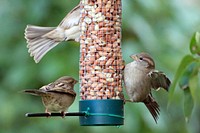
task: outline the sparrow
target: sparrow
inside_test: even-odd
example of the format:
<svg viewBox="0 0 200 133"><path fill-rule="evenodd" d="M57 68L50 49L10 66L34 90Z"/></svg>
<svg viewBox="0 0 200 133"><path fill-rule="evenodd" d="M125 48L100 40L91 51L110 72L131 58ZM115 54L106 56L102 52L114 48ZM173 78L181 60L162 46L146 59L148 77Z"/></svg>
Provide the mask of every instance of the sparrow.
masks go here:
<svg viewBox="0 0 200 133"><path fill-rule="evenodd" d="M130 56L134 61L126 65L124 71L124 83L129 100L125 100L128 102L143 102L149 110L155 121L157 123L158 118L160 110L158 104L153 97L151 93L151 89L159 90L159 88L164 88L167 92L171 83L169 79L163 72L156 70L155 69L155 63L154 61L148 53L144 53L135 54Z"/></svg>
<svg viewBox="0 0 200 133"><path fill-rule="evenodd" d="M73 40L77 42L79 42L80 38L79 19L80 21L80 4L79 4L69 12L66 16L60 23L57 27L43 27L31 25L27 25L26 29L25 30L25 38L27 41L27 47L31 57L34 57L35 62L38 63L43 57L46 53L60 43L60 42Z"/></svg>
<svg viewBox="0 0 200 133"><path fill-rule="evenodd" d="M29 94L37 96L40 96L42 99L43 104L45 107L46 108L45 113L47 113L51 116L51 112L60 112L63 116L64 118L65 114L64 113L70 106L74 101L76 96L76 92L74 90L74 86L78 81L71 77L67 76L64 76L47 85L45 85L38 89L35 89L23 90L23 92Z"/></svg>

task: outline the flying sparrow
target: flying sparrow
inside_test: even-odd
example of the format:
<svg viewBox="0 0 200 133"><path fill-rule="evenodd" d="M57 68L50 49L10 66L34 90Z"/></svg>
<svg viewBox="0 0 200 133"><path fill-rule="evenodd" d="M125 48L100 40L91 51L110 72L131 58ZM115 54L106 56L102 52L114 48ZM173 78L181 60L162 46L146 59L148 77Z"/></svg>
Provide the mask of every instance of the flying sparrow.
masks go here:
<svg viewBox="0 0 200 133"><path fill-rule="evenodd" d="M153 60L149 54L145 53L139 53L141 54L137 54L129 56L134 60L134 61L126 65L124 71L124 82L127 94L129 96L129 100L125 100L131 102L143 102L149 110L155 121L157 123L158 116L160 111L158 103L155 101L151 93L151 88L158 90L160 87L165 89L167 92L170 85L170 81L163 72L161 72L157 70L155 70L155 64Z"/></svg>
<svg viewBox="0 0 200 133"><path fill-rule="evenodd" d="M38 63L47 52L63 41L76 40L74 41L79 42L80 34L79 26L80 14L80 5L77 5L75 8L70 11L57 27L43 27L31 25L27 25L26 29L25 30L25 38L27 41L28 52L29 52L31 57L34 57L35 62Z"/></svg>
<svg viewBox="0 0 200 133"><path fill-rule="evenodd" d="M51 112L61 112L63 115L64 118L64 113L70 106L74 101L76 96L76 93L73 88L74 88L74 86L77 82L77 80L76 80L71 77L67 76L64 76L47 85L43 86L39 89L38 90L34 89L30 90L25 90L22 92L38 96L41 96L42 100L43 103L46 109L45 112L51 114Z"/></svg>

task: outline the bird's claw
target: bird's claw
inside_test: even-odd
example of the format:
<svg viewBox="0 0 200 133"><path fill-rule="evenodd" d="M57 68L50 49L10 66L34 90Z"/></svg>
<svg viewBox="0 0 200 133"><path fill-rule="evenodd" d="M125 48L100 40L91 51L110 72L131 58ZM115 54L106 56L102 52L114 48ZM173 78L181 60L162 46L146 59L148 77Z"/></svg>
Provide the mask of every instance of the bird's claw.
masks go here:
<svg viewBox="0 0 200 133"><path fill-rule="evenodd" d="M61 113L62 116L60 117L65 118L65 112L63 110Z"/></svg>
<svg viewBox="0 0 200 133"><path fill-rule="evenodd" d="M49 112L46 108L45 113L49 114L47 116L47 118L51 117L51 112Z"/></svg>

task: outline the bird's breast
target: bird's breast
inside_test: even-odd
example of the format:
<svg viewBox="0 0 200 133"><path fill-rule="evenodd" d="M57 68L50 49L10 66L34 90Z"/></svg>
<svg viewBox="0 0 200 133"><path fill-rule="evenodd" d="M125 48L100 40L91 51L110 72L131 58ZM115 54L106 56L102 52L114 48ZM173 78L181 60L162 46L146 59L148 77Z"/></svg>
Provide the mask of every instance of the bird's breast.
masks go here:
<svg viewBox="0 0 200 133"><path fill-rule="evenodd" d="M61 94L57 94L55 93L54 95L45 97L42 97L42 100L45 107L50 111L54 112L65 111L74 101L75 97L71 95Z"/></svg>
<svg viewBox="0 0 200 133"><path fill-rule="evenodd" d="M66 40L64 41L71 40L75 40L76 42L75 38L76 39L80 37L80 30L79 25L74 25L76 26L73 26L67 29L66 28L64 33L65 33Z"/></svg>
<svg viewBox="0 0 200 133"><path fill-rule="evenodd" d="M131 101L138 102L140 102L144 100L150 92L150 83L147 75L146 72L139 68L138 68L137 64L131 63L133 64L129 63L131 64L127 64L124 71L124 81L126 90L129 97Z"/></svg>

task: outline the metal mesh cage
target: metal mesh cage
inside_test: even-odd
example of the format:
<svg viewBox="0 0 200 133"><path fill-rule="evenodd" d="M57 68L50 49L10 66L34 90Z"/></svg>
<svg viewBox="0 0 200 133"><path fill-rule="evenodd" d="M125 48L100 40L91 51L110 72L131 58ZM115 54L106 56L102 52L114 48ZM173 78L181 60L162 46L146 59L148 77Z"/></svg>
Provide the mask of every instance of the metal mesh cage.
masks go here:
<svg viewBox="0 0 200 133"><path fill-rule="evenodd" d="M81 30L80 51L80 95L82 100L105 99L120 99L120 95L122 94L122 70L124 66L122 58L121 45L121 11L122 13L121 4L121 0L81 0L81 15L80 26Z"/></svg>

